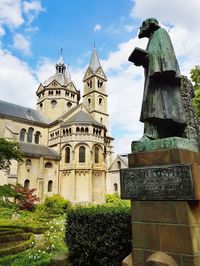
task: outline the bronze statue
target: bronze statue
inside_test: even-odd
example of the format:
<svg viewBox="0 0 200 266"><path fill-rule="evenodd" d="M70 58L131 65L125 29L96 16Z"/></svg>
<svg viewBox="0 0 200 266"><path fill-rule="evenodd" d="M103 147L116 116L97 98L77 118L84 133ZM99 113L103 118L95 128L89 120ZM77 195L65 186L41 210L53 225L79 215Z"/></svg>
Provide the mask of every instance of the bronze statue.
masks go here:
<svg viewBox="0 0 200 266"><path fill-rule="evenodd" d="M157 139L176 136L183 137L186 126L186 117L180 92L181 75L173 47L169 36L166 30L160 27L157 20L154 18L150 18L145 20L140 28L139 38L147 37L149 40L146 50L143 50L139 48L135 48L128 60L132 62L137 66L143 66L144 68L145 79L143 99L140 121L144 122L144 137L140 140L146 140Z"/></svg>

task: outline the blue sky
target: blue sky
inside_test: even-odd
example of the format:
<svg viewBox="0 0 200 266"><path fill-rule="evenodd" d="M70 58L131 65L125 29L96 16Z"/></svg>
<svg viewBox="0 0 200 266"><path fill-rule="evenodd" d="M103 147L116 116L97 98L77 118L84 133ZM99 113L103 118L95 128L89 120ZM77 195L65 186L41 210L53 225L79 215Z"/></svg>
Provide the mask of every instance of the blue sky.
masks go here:
<svg viewBox="0 0 200 266"><path fill-rule="evenodd" d="M150 17L156 17L162 26L166 28L172 40L182 73L188 75L191 68L200 63L200 54L198 50L200 46L200 18L199 14L200 6L200 0L185 0L154 0L148 1L142 0L26 0L0 0L0 90L1 100L7 101L35 108L36 99L35 92L40 82L44 81L56 71L54 67L59 56L60 48L63 48L63 56L66 64L69 63L72 78L78 89L82 90L82 79L90 58L94 42L103 67L108 77L108 107L110 115L110 127L111 133L115 138L115 153L121 153L130 152L131 141L142 137L143 126L139 121L143 87L143 70L128 63L127 58L135 46L145 48L147 40L137 38L138 28L144 19Z"/></svg>

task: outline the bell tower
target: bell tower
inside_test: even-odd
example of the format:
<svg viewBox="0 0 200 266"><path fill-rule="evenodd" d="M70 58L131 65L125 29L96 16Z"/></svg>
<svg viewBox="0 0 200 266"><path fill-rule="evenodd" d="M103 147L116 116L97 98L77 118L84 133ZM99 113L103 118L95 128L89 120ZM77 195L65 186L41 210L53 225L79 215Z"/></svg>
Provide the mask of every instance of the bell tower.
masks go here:
<svg viewBox="0 0 200 266"><path fill-rule="evenodd" d="M80 91L77 90L72 80L71 81L71 76L68 68L65 64L62 55L62 48L61 51L60 57L55 67L57 72L53 76L49 77L46 81L40 84L38 89L36 93L37 97L37 110L41 111L41 112L51 120L53 120L57 118L70 109L78 104L80 99Z"/></svg>
<svg viewBox="0 0 200 266"><path fill-rule="evenodd" d="M94 47L92 54L89 65L86 71L83 79L84 87L83 102L92 116L99 122L105 126L108 130L108 118L109 116L107 110L107 101L106 86L107 78L103 70L101 65L95 48Z"/></svg>

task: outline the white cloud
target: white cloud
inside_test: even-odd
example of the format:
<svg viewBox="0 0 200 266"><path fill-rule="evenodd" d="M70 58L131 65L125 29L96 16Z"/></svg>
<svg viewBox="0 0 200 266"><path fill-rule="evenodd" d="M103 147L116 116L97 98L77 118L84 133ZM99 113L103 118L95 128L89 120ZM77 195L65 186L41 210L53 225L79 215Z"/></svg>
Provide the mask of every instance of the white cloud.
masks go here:
<svg viewBox="0 0 200 266"><path fill-rule="evenodd" d="M28 19L28 23L31 24L34 20L38 16L40 12L44 11L46 10L42 7L41 2L36 0L37 1L30 1L32 2L24 1L23 4L23 10L25 14L26 14Z"/></svg>
<svg viewBox="0 0 200 266"><path fill-rule="evenodd" d="M14 34L13 41L13 47L18 50L25 54L26 55L30 55L31 53L30 45L30 41L23 35L19 33L15 35Z"/></svg>
<svg viewBox="0 0 200 266"><path fill-rule="evenodd" d="M0 71L1 93L1 100L7 101L26 106L35 107L35 101L36 99L35 92L38 85L37 81L34 76L30 69L26 63L20 60L7 51L0 50ZM17 93L17 98L16 96Z"/></svg>
<svg viewBox="0 0 200 266"><path fill-rule="evenodd" d="M200 6L200 0L190 0L190 3L186 0L178 0L174 1L162 0L163 1L157 0L153 0L149 1L143 0L135 0L132 11L130 15L134 18L138 18L145 19L149 17L155 17L159 20L166 24L167 23L178 26L182 26L187 29L191 29L195 30L195 29L200 23L200 18L199 14Z"/></svg>
<svg viewBox="0 0 200 266"><path fill-rule="evenodd" d="M55 66L56 62L53 62L52 59L48 58L42 58L38 63L35 73L40 83L43 83L45 81L51 76L55 74Z"/></svg>
<svg viewBox="0 0 200 266"><path fill-rule="evenodd" d="M105 71L114 70L121 70L123 65L128 63L128 58L131 53L135 47L136 46L140 46L141 48L145 48L147 41L144 39L140 40L139 41L137 37L135 38L123 43L120 43L115 51L111 51L109 54L107 59L106 60L102 60ZM129 64L130 66L130 63Z"/></svg>
<svg viewBox="0 0 200 266"><path fill-rule="evenodd" d="M100 24L97 24L95 25L93 30L95 31L93 32L99 31L103 28L102 27Z"/></svg>
<svg viewBox="0 0 200 266"><path fill-rule="evenodd" d="M23 24L24 22L24 21L21 10L21 1L19 0L0 0L0 22L1 26L7 25L8 27L13 28L17 28Z"/></svg>

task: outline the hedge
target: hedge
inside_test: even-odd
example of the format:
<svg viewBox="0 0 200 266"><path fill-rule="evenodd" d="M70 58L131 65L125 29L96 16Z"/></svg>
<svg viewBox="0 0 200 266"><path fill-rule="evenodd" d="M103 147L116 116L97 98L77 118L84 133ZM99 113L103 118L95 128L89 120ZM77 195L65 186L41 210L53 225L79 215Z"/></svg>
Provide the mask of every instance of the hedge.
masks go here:
<svg viewBox="0 0 200 266"><path fill-rule="evenodd" d="M20 233L22 233L25 231L23 229L11 228L0 228L0 236L7 235L7 234L12 235Z"/></svg>
<svg viewBox="0 0 200 266"><path fill-rule="evenodd" d="M24 240L23 242L20 241L19 243L15 242L10 242L10 246L8 247L6 247L0 248L0 257L12 254L16 254L29 248L34 245L35 241L35 237L33 233L31 233L27 234L29 235L29 239L28 240Z"/></svg>
<svg viewBox="0 0 200 266"><path fill-rule="evenodd" d="M8 234L0 236L0 243L16 242L17 241L26 240L30 238L30 233L26 233L14 234L14 235L9 233Z"/></svg>
<svg viewBox="0 0 200 266"><path fill-rule="evenodd" d="M34 226L30 225L21 225L17 224L17 225L12 224L8 224L6 225L0 225L0 228L2 228L1 230L3 230L3 228L4 228L9 229L7 228L17 229L21 229L26 232L31 232L35 234L41 234L45 232L48 228L48 226L42 226L44 225L39 226L39 225L36 226L32 225Z"/></svg>
<svg viewBox="0 0 200 266"><path fill-rule="evenodd" d="M131 251L131 216L129 207L121 206L112 206L98 205L100 206L84 207L80 207L69 209L66 222L66 243L69 249L70 261L70 265L75 266L120 266L123 260Z"/></svg>

